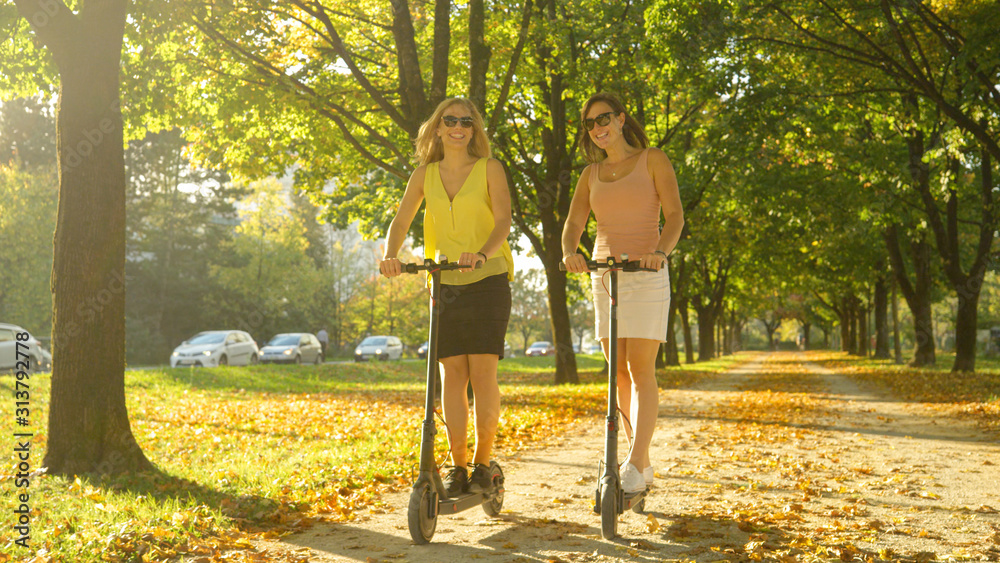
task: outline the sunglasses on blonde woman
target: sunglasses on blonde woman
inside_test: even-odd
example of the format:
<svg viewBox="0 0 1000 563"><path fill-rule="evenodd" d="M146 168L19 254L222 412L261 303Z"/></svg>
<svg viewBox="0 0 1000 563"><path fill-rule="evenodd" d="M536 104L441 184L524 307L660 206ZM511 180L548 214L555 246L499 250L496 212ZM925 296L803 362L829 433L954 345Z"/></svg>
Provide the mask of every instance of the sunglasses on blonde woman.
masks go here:
<svg viewBox="0 0 1000 563"><path fill-rule="evenodd" d="M474 124L474 121L472 117L459 117L448 115L446 115L441 118L447 127L453 127L460 123L463 128L472 128Z"/></svg>
<svg viewBox="0 0 1000 563"><path fill-rule="evenodd" d="M587 118L583 119L583 124L587 131L592 131L595 125L606 126L610 123L611 119L615 112L611 112L607 112L600 114L593 118Z"/></svg>

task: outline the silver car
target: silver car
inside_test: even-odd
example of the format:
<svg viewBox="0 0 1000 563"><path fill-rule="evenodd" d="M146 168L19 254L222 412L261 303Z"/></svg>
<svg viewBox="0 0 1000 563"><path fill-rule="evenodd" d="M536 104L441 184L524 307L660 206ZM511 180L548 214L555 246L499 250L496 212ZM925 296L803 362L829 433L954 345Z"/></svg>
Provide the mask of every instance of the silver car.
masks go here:
<svg viewBox="0 0 1000 563"><path fill-rule="evenodd" d="M6 323L0 323L0 370L7 370L22 371L26 366L30 372L42 372L51 370L52 360L51 354L43 348L41 342L20 326ZM17 346L18 342L22 342L23 346ZM26 336L19 339L22 334Z"/></svg>
<svg viewBox="0 0 1000 563"><path fill-rule="evenodd" d="M274 336L265 346L260 349L260 362L265 363L291 363L296 364L307 363L320 364L324 361L321 344L315 335L308 333L282 333Z"/></svg>
<svg viewBox="0 0 1000 563"><path fill-rule="evenodd" d="M356 361L365 361L370 359L387 360L399 360L402 356L403 346L399 338L394 336L370 336L366 338L356 347L354 356Z"/></svg>
<svg viewBox="0 0 1000 563"><path fill-rule="evenodd" d="M245 331L231 330L201 332L184 342L173 351L170 358L170 367L181 367L192 366L211 367L225 365L246 365L258 363L259 351L256 342Z"/></svg>

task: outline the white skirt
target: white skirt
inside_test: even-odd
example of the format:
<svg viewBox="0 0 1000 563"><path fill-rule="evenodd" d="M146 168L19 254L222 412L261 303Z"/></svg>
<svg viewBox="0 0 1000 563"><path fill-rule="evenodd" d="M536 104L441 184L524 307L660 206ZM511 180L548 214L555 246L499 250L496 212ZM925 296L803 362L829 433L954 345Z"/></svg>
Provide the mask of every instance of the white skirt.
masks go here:
<svg viewBox="0 0 1000 563"><path fill-rule="evenodd" d="M657 272L618 272L618 321L617 334L618 338L639 338L666 342L670 296L670 281L668 269L665 267ZM610 274L602 271L591 274L596 315L595 332L598 340L610 338Z"/></svg>

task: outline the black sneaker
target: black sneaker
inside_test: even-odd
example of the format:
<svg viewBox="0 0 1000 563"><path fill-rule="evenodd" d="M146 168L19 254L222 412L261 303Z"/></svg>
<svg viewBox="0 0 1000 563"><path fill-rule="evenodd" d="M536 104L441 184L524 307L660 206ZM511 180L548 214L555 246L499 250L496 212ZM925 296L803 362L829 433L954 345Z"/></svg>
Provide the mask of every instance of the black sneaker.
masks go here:
<svg viewBox="0 0 1000 563"><path fill-rule="evenodd" d="M443 483L449 498L455 498L464 492L468 485L468 474L465 467L451 466L443 480Z"/></svg>
<svg viewBox="0 0 1000 563"><path fill-rule="evenodd" d="M480 493L488 491L493 487L492 483L491 474L489 466L482 464L475 464L473 472L469 478L468 491L471 493Z"/></svg>

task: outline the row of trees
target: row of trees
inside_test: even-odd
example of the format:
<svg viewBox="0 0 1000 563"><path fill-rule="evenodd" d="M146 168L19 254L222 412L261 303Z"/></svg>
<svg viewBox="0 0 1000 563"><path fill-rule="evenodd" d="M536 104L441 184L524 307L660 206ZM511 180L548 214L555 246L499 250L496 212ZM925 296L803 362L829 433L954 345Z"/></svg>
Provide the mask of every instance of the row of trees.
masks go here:
<svg viewBox="0 0 1000 563"><path fill-rule="evenodd" d="M194 146L190 153L203 168L227 170L240 179L257 179L294 170L295 180L338 226L357 220L369 236L383 233L412 166L411 144L421 120L447 95L466 94L483 110L513 191L515 223L544 264L553 337L563 350L571 339L566 276L558 271L559 236L581 160L576 148L580 104L597 89L620 93L653 140L675 163L687 216L685 238L671 260L674 315L690 341L688 311L697 313L700 356L737 339L747 319L770 315L801 295L803 322L820 325L834 314L850 351L867 347L865 313L874 308L878 350L884 352L889 287L897 285L914 317L918 365L935 361L930 303L947 294L957 299L955 369L974 370L978 301L998 225L992 175L998 147L998 54L991 43L1000 15L989 2L930 2L889 0L866 4L837 0L686 2L679 0L494 0L358 3L337 0L233 3L102 0L71 9L60 0L17 0L0 8L0 20L12 39L1 44L4 95L59 91L58 138L60 196L53 269L56 348L48 468L58 472L101 465L142 467L123 412L124 296L115 291L125 272L125 137L144 138L147 130L181 129ZM556 382L577 381L573 354L557 356ZM100 308L80 305L107 294Z"/></svg>

